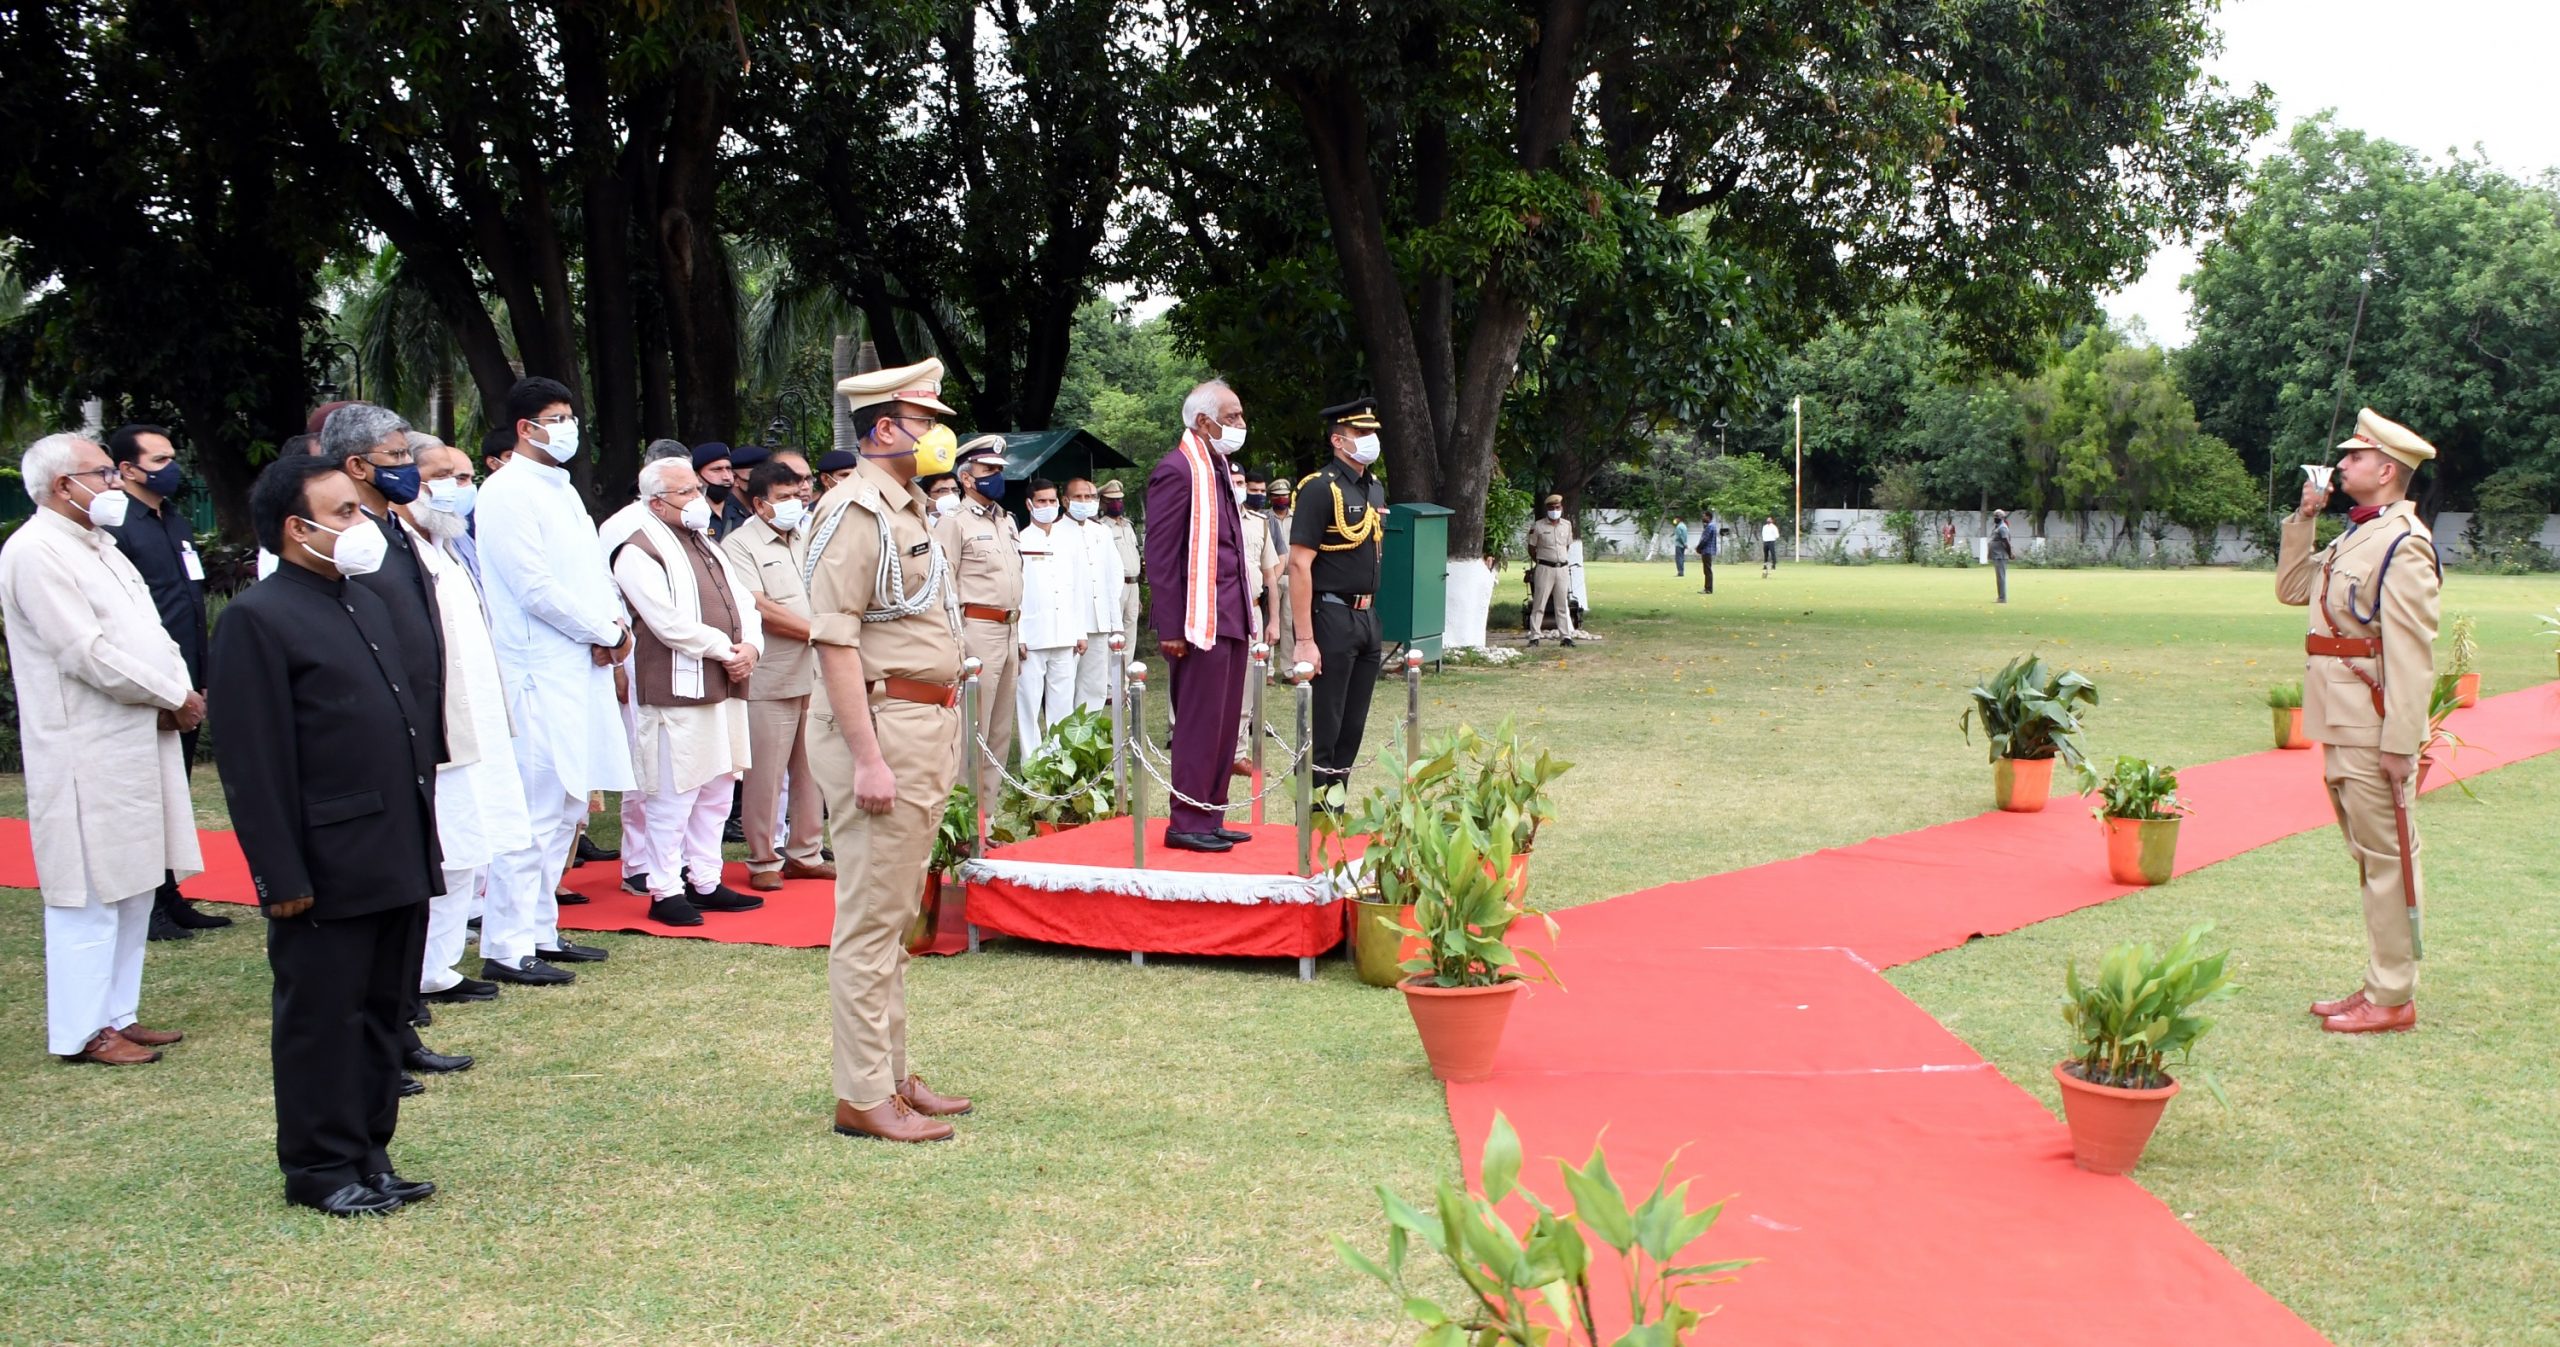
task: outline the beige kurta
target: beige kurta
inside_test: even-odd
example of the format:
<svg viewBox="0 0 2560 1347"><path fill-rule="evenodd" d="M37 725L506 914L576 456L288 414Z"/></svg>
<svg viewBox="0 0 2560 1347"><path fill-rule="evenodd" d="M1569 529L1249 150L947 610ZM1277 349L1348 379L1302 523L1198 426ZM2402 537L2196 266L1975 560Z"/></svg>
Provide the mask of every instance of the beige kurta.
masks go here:
<svg viewBox="0 0 2560 1347"><path fill-rule="evenodd" d="M144 580L106 534L41 509L0 548L0 605L16 692L30 827L43 902L48 906L78 907L130 898L157 889L166 870L185 878L203 869L178 733L158 729L159 712L179 708L192 690L183 655L165 631Z"/></svg>
<svg viewBox="0 0 2560 1347"><path fill-rule="evenodd" d="M642 792L653 795L670 786L677 791L690 791L717 776L744 771L751 763L751 727L746 696L701 706L637 706L632 757ZM698 611L680 612L663 566L637 546L623 546L614 557L612 572L632 615L670 649L708 661L726 661L735 649L724 633L702 621ZM740 617L743 633L737 644L762 648L762 626L751 596L729 568L726 558L715 545L709 552L729 586ZM659 760L661 733L670 758L663 765Z"/></svg>

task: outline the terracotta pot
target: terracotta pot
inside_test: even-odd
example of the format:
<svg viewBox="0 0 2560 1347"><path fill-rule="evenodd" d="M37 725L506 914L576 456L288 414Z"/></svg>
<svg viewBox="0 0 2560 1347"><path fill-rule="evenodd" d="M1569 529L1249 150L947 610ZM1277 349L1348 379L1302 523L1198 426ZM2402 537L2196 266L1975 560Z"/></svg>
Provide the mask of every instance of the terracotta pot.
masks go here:
<svg viewBox="0 0 2560 1347"><path fill-rule="evenodd" d="M2047 803L2055 760L2050 758L2025 760L2002 758L1994 763L1995 801L1999 810L2010 812L2041 812Z"/></svg>
<svg viewBox="0 0 2560 1347"><path fill-rule="evenodd" d="M1485 1080L1491 1073L1492 1062L1515 997L1525 984L1515 980L1477 987L1441 988L1418 977L1399 982L1435 1076L1446 1082L1461 1083Z"/></svg>
<svg viewBox="0 0 2560 1347"><path fill-rule="evenodd" d="M2299 707L2271 708L2276 747L2280 749L2295 750L2307 749L2310 745L2304 734L2302 724L2303 709Z"/></svg>
<svg viewBox="0 0 2560 1347"><path fill-rule="evenodd" d="M1035 820L1033 824L1035 836L1050 836L1060 831L1059 826L1051 822Z"/></svg>
<svg viewBox="0 0 2560 1347"><path fill-rule="evenodd" d="M1357 975L1367 985L1383 988L1396 986L1405 975L1399 965L1422 951L1424 943L1404 930L1413 922L1413 905L1368 901L1365 896L1346 905L1350 915L1352 948Z"/></svg>
<svg viewBox="0 0 2560 1347"><path fill-rule="evenodd" d="M2071 1063L2058 1063L2052 1071L2061 1088L2065 1118L2073 1145L2075 1165L2095 1174L2121 1175L2136 1167L2166 1105L2182 1088L2174 1081L2156 1090L2133 1090L2084 1082L2066 1069Z"/></svg>
<svg viewBox="0 0 2560 1347"><path fill-rule="evenodd" d="M909 955L920 955L935 943L944 899L945 877L938 873L927 873L918 910L904 932L904 948Z"/></svg>
<svg viewBox="0 0 2560 1347"><path fill-rule="evenodd" d="M2420 754L2413 783L2412 795L2424 791L2428 775L2434 761L2430 754Z"/></svg>
<svg viewBox="0 0 2560 1347"><path fill-rule="evenodd" d="M2457 700L2456 704L2458 708L2467 708L2475 706L2478 700L2480 681L2480 675L2476 673L2466 673L2457 676L2456 683Z"/></svg>
<svg viewBox="0 0 2560 1347"><path fill-rule="evenodd" d="M2173 876L2179 819L2149 820L2109 817L2104 820L2110 876L2118 883L2149 886L2165 883Z"/></svg>

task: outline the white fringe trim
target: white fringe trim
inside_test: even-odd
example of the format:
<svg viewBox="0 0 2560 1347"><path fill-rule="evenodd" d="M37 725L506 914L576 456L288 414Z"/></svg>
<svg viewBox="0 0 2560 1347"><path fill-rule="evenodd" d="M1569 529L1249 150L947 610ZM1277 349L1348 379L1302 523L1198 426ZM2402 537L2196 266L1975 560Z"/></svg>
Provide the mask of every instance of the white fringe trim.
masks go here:
<svg viewBox="0 0 2560 1347"><path fill-rule="evenodd" d="M1308 877L1101 867L977 858L961 865L961 877L972 882L1002 882L1049 892L1097 892L1162 901L1214 902L1241 905L1320 905L1349 895L1354 885L1327 871Z"/></svg>

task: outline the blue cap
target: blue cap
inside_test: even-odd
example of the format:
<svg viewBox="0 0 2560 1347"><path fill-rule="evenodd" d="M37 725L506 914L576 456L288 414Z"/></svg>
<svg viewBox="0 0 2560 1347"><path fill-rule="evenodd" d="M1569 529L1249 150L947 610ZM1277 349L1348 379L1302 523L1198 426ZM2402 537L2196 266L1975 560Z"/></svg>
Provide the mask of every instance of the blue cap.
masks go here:
<svg viewBox="0 0 2560 1347"><path fill-rule="evenodd" d="M691 464L697 472L715 463L726 461L734 461L731 448L726 444L718 442L708 442L694 447L691 452Z"/></svg>

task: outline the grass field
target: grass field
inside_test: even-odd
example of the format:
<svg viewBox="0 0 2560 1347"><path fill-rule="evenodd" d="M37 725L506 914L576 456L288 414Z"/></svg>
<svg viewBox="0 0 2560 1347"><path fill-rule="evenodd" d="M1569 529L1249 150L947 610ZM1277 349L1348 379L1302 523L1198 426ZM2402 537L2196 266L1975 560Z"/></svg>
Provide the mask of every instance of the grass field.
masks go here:
<svg viewBox="0 0 2560 1347"><path fill-rule="evenodd" d="M914 966L913 1039L920 1068L981 1104L955 1144L908 1151L831 1136L821 953L604 936L615 957L570 987L444 1011L429 1040L482 1061L405 1108L398 1161L447 1191L395 1220L342 1226L285 1209L272 1163L263 955L248 925L150 951L144 1016L191 1032L167 1063L128 1072L64 1068L42 1056L41 929L31 894L0 909L0 1192L0 1341L88 1343L1375 1343L1392 1339L1392 1308L1333 1261L1328 1234L1375 1242L1374 1182L1415 1191L1456 1166L1447 1120L1396 997L1359 987L1338 960L1304 986L1285 967L1015 950ZM2560 1156L2548 966L2560 944L2549 832L2560 766L2540 762L2483 779L2482 801L2427 804L2436 910L2425 1033L2382 1043L2320 1041L2297 1002L2351 986L2357 941L2334 837L2299 837L2148 894L1909 966L1895 980L2048 1103L2061 957L2210 914L2225 923L2247 986L2208 1052L2233 1094L2228 1117L2199 1096L2177 1107L2141 1176L2245 1269L2343 1344L2550 1342L2547 1249L2560 1246ZM1503 670L1448 670L1425 683L1430 724L1505 716L1576 762L1535 872L1538 897L1558 907L1971 814L1987 806L1988 767L1955 731L1963 688L2014 653L2039 647L2101 682L2092 746L2187 764L2266 746L2265 685L2298 676L2300 615L2274 605L2266 573L2012 572L2012 605L1994 608L1986 571L1728 567L1712 600L1662 565L1594 567L1597 641ZM2527 615L2560 599L2560 584L2454 576L2447 608L2479 615L2488 691L2552 677ZM1381 692L1371 743L1387 744L1402 696Z"/></svg>

